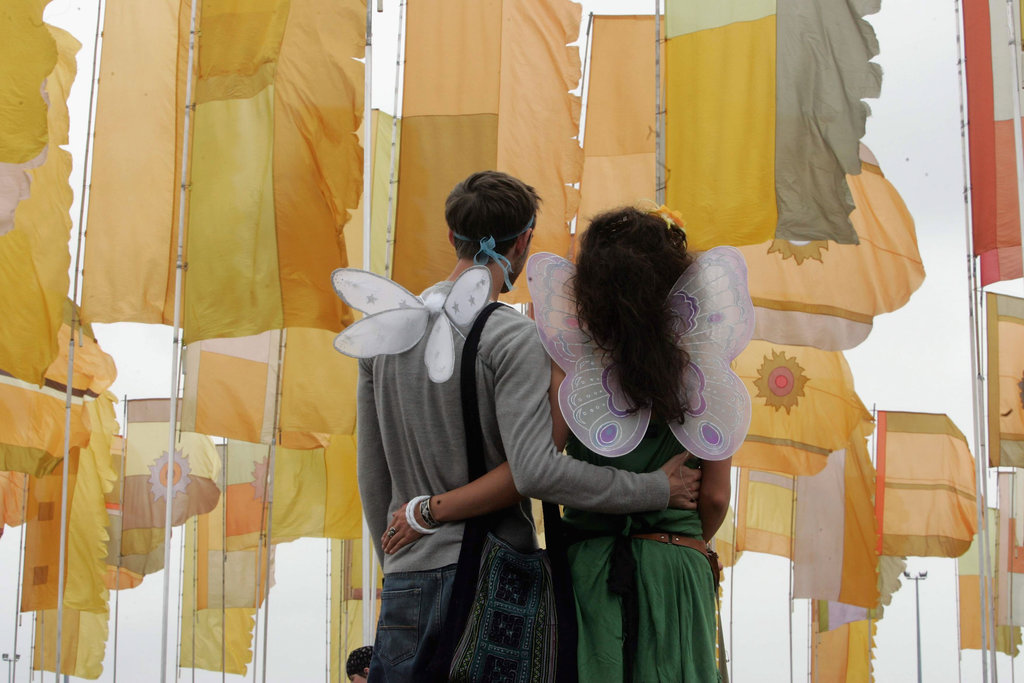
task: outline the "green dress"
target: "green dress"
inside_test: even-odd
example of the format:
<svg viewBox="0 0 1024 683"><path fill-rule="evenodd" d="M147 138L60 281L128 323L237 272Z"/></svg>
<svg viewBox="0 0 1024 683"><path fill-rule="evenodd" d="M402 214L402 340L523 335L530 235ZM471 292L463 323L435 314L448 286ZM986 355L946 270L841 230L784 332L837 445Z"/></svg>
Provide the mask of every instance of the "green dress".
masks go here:
<svg viewBox="0 0 1024 683"><path fill-rule="evenodd" d="M639 617L633 683L699 683L720 681L716 657L716 589L708 559L695 549L641 539L629 539L636 566L636 589ZM657 530L700 538L702 530L697 512L671 509L630 515L600 514L565 508L564 521L572 527L566 531L591 538L572 544L568 552L575 594L579 633L578 656L579 680L617 683L624 680L622 597L609 591L608 580L615 538ZM651 472L683 449L665 424L653 424L636 450L620 458L608 458L595 454L571 436L566 449L571 456L596 465L611 466L634 472Z"/></svg>

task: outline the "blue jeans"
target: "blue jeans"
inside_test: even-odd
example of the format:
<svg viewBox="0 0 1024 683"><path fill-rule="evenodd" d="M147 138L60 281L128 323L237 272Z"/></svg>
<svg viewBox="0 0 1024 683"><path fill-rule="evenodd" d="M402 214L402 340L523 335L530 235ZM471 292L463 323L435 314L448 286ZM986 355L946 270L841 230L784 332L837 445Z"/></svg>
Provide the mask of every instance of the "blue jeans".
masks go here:
<svg viewBox="0 0 1024 683"><path fill-rule="evenodd" d="M457 565L453 564L434 570L388 574L384 576L380 613L367 683L410 683L419 679L418 674L425 670L433 654L442 632L442 626L451 597Z"/></svg>

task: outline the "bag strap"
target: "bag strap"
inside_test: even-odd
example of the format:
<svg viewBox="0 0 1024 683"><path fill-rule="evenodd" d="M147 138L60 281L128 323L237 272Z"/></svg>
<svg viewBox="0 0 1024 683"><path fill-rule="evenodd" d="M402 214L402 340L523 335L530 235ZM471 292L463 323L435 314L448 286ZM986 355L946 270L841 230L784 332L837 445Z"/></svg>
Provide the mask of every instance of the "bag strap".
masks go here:
<svg viewBox="0 0 1024 683"><path fill-rule="evenodd" d="M474 601L483 547L488 533L494 526L496 514L474 517L466 522L452 593L445 619L443 633L427 672L429 680L441 683L448 681L453 655L466 625ZM559 625L556 682L575 683L578 678L576 661L577 633L576 615L563 525L557 504L543 502L543 515ZM476 378L476 360L481 334L487 319L502 304L492 301L477 317L463 348L460 370L461 399L466 436L468 477L471 481L485 474L483 433L480 419Z"/></svg>
<svg viewBox="0 0 1024 683"><path fill-rule="evenodd" d="M476 517L465 521L461 548L451 596L445 618L443 630L427 672L429 680L438 683L448 682L452 658L466 624L474 599L483 545L490 524L482 517ZM491 302L479 313L465 342L462 353L460 371L461 402L465 429L469 480L477 478L484 473L483 460L483 438L477 400L475 363L482 330L487 319L502 303Z"/></svg>

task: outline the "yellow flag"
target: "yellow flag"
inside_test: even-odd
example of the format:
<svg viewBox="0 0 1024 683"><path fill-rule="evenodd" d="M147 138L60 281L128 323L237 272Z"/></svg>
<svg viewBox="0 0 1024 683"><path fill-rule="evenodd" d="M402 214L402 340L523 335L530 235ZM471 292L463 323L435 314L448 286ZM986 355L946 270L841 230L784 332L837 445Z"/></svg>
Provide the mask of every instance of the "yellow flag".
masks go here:
<svg viewBox="0 0 1024 683"><path fill-rule="evenodd" d="M25 612L49 609L56 609L58 592L63 468L58 468L44 476L30 478L27 503L25 553L23 561L21 611ZM68 497L66 510L74 504L75 481L77 477L79 457L79 449L75 448L70 452L68 466ZM65 574L69 568L65 565Z"/></svg>
<svg viewBox="0 0 1024 683"><path fill-rule="evenodd" d="M792 559L793 549L793 529L795 522L795 477L788 475L740 468L737 502L737 519L735 535L735 550L773 554Z"/></svg>
<svg viewBox="0 0 1024 683"><path fill-rule="evenodd" d="M328 434L352 434L355 423L355 390L357 362L333 350L333 332L306 328L291 328L285 332L273 330L255 336L208 340L190 344L186 351L186 375L182 413L182 429L254 443L269 443L274 437L275 411L279 411L277 440L284 447L301 449L327 446ZM283 371L279 361L283 354Z"/></svg>
<svg viewBox="0 0 1024 683"><path fill-rule="evenodd" d="M27 475L23 473L4 471L0 471L0 536L2 536L4 526L20 526L24 520L24 506L28 482Z"/></svg>
<svg viewBox="0 0 1024 683"><path fill-rule="evenodd" d="M15 51L21 53L11 61L4 59L2 63L18 67L0 90L0 106L5 112L0 129L0 162L19 163L43 153L46 159L32 168L14 169L15 180L22 189L6 200L0 192L0 313L0 368L23 381L42 384L44 372L58 354L57 339L69 286L70 253L67 248L71 227L69 212L73 197L68 181L71 170L71 155L59 146L68 144L69 115L66 102L76 71L75 55L81 46L69 33L41 23L43 3L18 0L4 7L4 29L22 28L11 39L0 40L7 58ZM3 134L10 124L27 126L28 139L21 142ZM18 106L1 106L14 100Z"/></svg>
<svg viewBox="0 0 1024 683"><path fill-rule="evenodd" d="M842 0L807 3L796 0L753 0L735 3L676 3L667 5L666 120L667 203L687 218L689 246L701 251L717 244L756 244L775 237L792 240L828 239L855 244L858 238L847 218L854 207L844 175L859 173L858 143L864 132L867 109L859 100L879 95L882 70L869 60L879 51L871 27Z"/></svg>
<svg viewBox="0 0 1024 683"><path fill-rule="evenodd" d="M728 510L724 521L719 529L715 534L713 546L723 567L729 567L734 566L742 554L742 552L736 550L736 534L735 515L731 505Z"/></svg>
<svg viewBox="0 0 1024 683"><path fill-rule="evenodd" d="M408 5L401 161L402 184L399 188L393 278L415 293L447 277L456 256L446 237L443 202L455 184L474 172L491 169L508 172L535 187L543 200L535 227L533 250L567 255L569 248L568 222L576 212L578 197L571 185L579 180L583 158L577 142L580 99L568 92L577 86L581 68L575 50L568 47L579 35L580 6L568 0L525 0L513 3L483 3L472 0L424 0ZM528 289L520 285L508 300L519 302L528 300Z"/></svg>
<svg viewBox="0 0 1024 683"><path fill-rule="evenodd" d="M61 634L61 673L80 678L95 680L101 675L108 630L108 612L96 613L80 611L64 606ZM38 671L55 671L56 659L57 609L38 611L35 630L35 643L32 669Z"/></svg>
<svg viewBox="0 0 1024 683"><path fill-rule="evenodd" d="M752 420L746 440L734 456L733 465L806 476L814 474L824 467L831 452L845 448L854 432L871 417L854 390L852 373L842 354L808 347L786 346L753 340L731 365L747 387L752 399Z"/></svg>
<svg viewBox="0 0 1024 683"><path fill-rule="evenodd" d="M813 635L812 660L812 680L824 683L870 683L873 679L871 661L877 622L862 620L848 623L834 629L820 632Z"/></svg>
<svg viewBox="0 0 1024 683"><path fill-rule="evenodd" d="M329 272L348 263L342 231L361 189L362 152L355 135L362 117L365 6L358 0L267 0L257 3L219 3L200 12L193 107L190 128L189 190L185 212L187 261L183 322L186 341L256 334L269 329L300 326L339 331L352 316L330 287ZM97 109L97 143L90 206L91 237L86 249L83 313L88 320L109 321L171 322L181 146L185 67L177 62L188 39L188 6L162 1L154 8L115 2L106 15L100 94ZM135 256L128 265L117 256L127 250ZM141 167L134 149L148 150Z"/></svg>

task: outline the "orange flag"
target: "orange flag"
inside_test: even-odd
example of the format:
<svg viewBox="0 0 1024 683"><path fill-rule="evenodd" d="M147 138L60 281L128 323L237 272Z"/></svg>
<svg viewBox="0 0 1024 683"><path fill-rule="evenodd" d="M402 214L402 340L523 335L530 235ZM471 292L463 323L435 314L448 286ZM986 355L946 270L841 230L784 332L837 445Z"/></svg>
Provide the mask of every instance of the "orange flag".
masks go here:
<svg viewBox="0 0 1024 683"><path fill-rule="evenodd" d="M394 252L393 279L415 293L447 277L456 255L445 237L444 200L455 184L473 172L494 169L507 172L534 186L543 200L535 227L533 249L567 256L570 242L568 223L576 212L578 197L571 185L579 181L583 156L577 142L580 98L570 93L581 77L577 49L569 47L579 36L580 6L569 0L522 0L511 3L484 3L473 0L420 0L408 6L401 156ZM508 299L519 303L528 300L528 288L520 285Z"/></svg>
<svg viewBox="0 0 1024 683"><path fill-rule="evenodd" d="M880 532L879 551L886 555L957 557L967 550L977 529L974 462L963 435L947 416L934 414L878 411L876 458L878 475L875 497L875 508Z"/></svg>
<svg viewBox="0 0 1024 683"><path fill-rule="evenodd" d="M986 292L988 364L988 404L989 466L1024 466L1024 299Z"/></svg>

